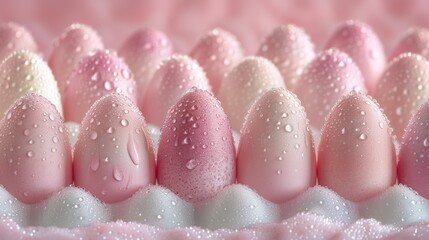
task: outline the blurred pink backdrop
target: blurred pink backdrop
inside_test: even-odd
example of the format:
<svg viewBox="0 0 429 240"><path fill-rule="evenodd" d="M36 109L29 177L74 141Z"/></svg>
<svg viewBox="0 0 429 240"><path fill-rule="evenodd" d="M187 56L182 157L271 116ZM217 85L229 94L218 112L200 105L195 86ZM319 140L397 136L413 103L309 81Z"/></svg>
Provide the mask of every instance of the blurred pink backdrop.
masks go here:
<svg viewBox="0 0 429 240"><path fill-rule="evenodd" d="M0 0L0 21L15 21L27 27L33 34L45 56L50 53L54 38L60 34L65 27L75 22L80 22L93 26L103 38L108 48L118 48L125 39L136 29L143 26L151 26L166 32L173 41L176 51L182 53L187 53L200 35L210 28L219 26L234 33L242 43L246 54L253 54L262 40L276 25L287 23L293 23L305 28L316 44L317 49L321 49L330 34L341 22L351 18L363 21L371 25L381 38L388 52L405 30L411 26L417 26L429 27L429 0L382 0L378 1L368 0L270 0L131 0L127 1L103 0L86 1L82 0L40 0L36 1L16 0Z"/></svg>

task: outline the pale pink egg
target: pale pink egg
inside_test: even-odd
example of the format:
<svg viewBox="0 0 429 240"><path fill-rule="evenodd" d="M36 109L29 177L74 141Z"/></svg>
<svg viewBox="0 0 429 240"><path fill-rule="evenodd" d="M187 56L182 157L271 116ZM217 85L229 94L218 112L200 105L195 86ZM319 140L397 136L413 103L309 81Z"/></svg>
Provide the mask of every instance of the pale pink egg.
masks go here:
<svg viewBox="0 0 429 240"><path fill-rule="evenodd" d="M273 88L285 87L283 79L278 69L267 59L260 57L246 57L235 67L229 72L227 78L223 81L218 95L224 109L230 120L232 128L237 131L241 130L246 114L256 99L261 96L264 92Z"/></svg>
<svg viewBox="0 0 429 240"><path fill-rule="evenodd" d="M205 90L210 90L211 88L208 80L203 70L196 61L185 55L173 55L161 64L153 76L144 94L144 97L139 106L148 122L157 126L161 126L166 116L169 109L184 95L191 89L194 87Z"/></svg>
<svg viewBox="0 0 429 240"><path fill-rule="evenodd" d="M320 130L325 122L325 118L339 99L354 90L366 92L364 84L364 80L359 69L348 55L334 48L323 51L307 66L300 78L295 89L295 92L306 110L311 125Z"/></svg>
<svg viewBox="0 0 429 240"><path fill-rule="evenodd" d="M0 65L0 116L2 116L12 103L19 98L29 93L35 93L44 97L50 101L55 105L58 112L62 115L63 111L61 96L58 89L57 83L49 67L42 57L28 50L17 50L6 58Z"/></svg>
<svg viewBox="0 0 429 240"><path fill-rule="evenodd" d="M333 34L326 45L326 48L337 48L349 55L360 69L365 80L365 84L369 92L372 93L386 65L386 58L383 45L374 31L367 25L357 21L349 20L339 27Z"/></svg>
<svg viewBox="0 0 429 240"><path fill-rule="evenodd" d="M72 183L72 164L71 149L66 129L62 118L54 105L45 98L39 95L34 94L30 94L20 98L14 102L0 123L0 150L3 154L0 163L0 184L2 185L19 200L26 203L35 203L45 199Z"/></svg>
<svg viewBox="0 0 429 240"><path fill-rule="evenodd" d="M404 134L401 147L398 158L398 182L406 185L417 191L422 196L429 199L429 187L428 183L429 177L429 100L427 100L414 115L411 119Z"/></svg>
<svg viewBox="0 0 429 240"><path fill-rule="evenodd" d="M420 27L414 27L408 29L396 45L393 50L390 57L392 59L400 55L400 54L409 52L418 54L424 57L429 61L429 29Z"/></svg>
<svg viewBox="0 0 429 240"><path fill-rule="evenodd" d="M155 184L155 157L150 136L148 133L145 121L141 113L132 101L128 98L124 96L116 94L112 94L104 97L96 102L91 108L83 120L82 124L74 150L74 177L75 185L83 188L91 193L99 199L107 203L111 203L121 201L126 199L133 195L136 191L150 184Z"/></svg>
<svg viewBox="0 0 429 240"><path fill-rule="evenodd" d="M10 22L8 23L0 23L0 63L7 57L14 52L18 50L27 50L35 52L38 51L38 47L33 37L29 31L25 28L17 23Z"/></svg>
<svg viewBox="0 0 429 240"><path fill-rule="evenodd" d="M247 185L265 198L273 202L282 203L298 195L316 183L316 158L312 136L304 110L296 96L292 93L283 89L272 89L262 95L250 109L243 126L237 157L237 181L242 184Z"/></svg>
<svg viewBox="0 0 429 240"><path fill-rule="evenodd" d="M220 87L228 72L240 62L243 56L242 48L240 43L235 36L228 32L218 28L211 30L201 37L191 50L189 55L197 61L202 66L213 89L213 93L217 95Z"/></svg>
<svg viewBox="0 0 429 240"><path fill-rule="evenodd" d="M86 25L80 24L73 24L64 30L64 31L55 41L55 46L49 58L49 65L58 83L58 86L61 94L63 96L70 80L69 78L73 70L81 59L86 56L94 50L103 49L104 47L102 40L94 29Z"/></svg>
<svg viewBox="0 0 429 240"><path fill-rule="evenodd" d="M360 201L368 199L382 192L389 187L396 183L396 155L390 128L387 119L376 102L366 95L358 93L351 93L340 100L327 117L327 121L322 130L320 143L318 149L318 183L333 190L343 197L353 201Z"/></svg>
<svg viewBox="0 0 429 240"><path fill-rule="evenodd" d="M64 112L65 120L80 123L86 113L97 100L106 95L113 93L118 93L129 97L133 102L137 102L136 84L128 67L121 58L116 55L116 52L112 52L107 50L97 50L90 55L83 58L74 69L70 77L70 82L65 92L64 107Z"/></svg>
<svg viewBox="0 0 429 240"><path fill-rule="evenodd" d="M159 64L173 54L173 47L171 42L168 37L162 32L155 29L145 27L138 30L134 33L124 42L119 51L119 55L123 57L125 61L134 75L137 85L138 99L141 100L149 83Z"/></svg>
<svg viewBox="0 0 429 240"><path fill-rule="evenodd" d="M304 30L299 27L292 24L280 26L274 29L272 33L263 41L259 48L257 55L267 58L276 65L283 77L286 87L291 90L294 91L300 76L305 68L315 56L314 44L312 42L310 38Z"/></svg>
<svg viewBox="0 0 429 240"><path fill-rule="evenodd" d="M429 62L424 58L422 56L410 53L402 54L391 62L384 73L377 86L374 97L380 104L390 121L396 136L401 139L405 129L411 117L424 102L429 99Z"/></svg>

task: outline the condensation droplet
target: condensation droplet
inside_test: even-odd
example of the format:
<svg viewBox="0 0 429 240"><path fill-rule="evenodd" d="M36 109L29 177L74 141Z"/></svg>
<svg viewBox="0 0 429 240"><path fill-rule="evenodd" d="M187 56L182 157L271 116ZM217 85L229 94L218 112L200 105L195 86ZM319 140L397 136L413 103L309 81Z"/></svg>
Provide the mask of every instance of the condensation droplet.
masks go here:
<svg viewBox="0 0 429 240"><path fill-rule="evenodd" d="M93 131L92 131L90 135L90 139L92 140L96 140L98 136L97 132Z"/></svg>
<svg viewBox="0 0 429 240"><path fill-rule="evenodd" d="M363 141L365 141L367 139L367 135L363 133L361 135L360 133L359 139Z"/></svg>
<svg viewBox="0 0 429 240"><path fill-rule="evenodd" d="M29 129L25 129L24 132L23 132L25 136L29 136L30 134L30 130Z"/></svg>
<svg viewBox="0 0 429 240"><path fill-rule="evenodd" d="M290 133L291 132L293 131L293 127L289 124L286 124L285 128L284 126L285 131Z"/></svg>
<svg viewBox="0 0 429 240"><path fill-rule="evenodd" d="M136 142L136 140L133 135L134 134L130 134L128 139L127 150L131 160L132 161L134 165L138 166L140 163L140 157L138 145Z"/></svg>
<svg viewBox="0 0 429 240"><path fill-rule="evenodd" d="M121 181L123 180L123 176L121 170L119 168L115 167L113 170L113 178L117 181Z"/></svg>
<svg viewBox="0 0 429 240"><path fill-rule="evenodd" d="M425 147L429 147L429 136L425 138L423 142L423 144Z"/></svg>
<svg viewBox="0 0 429 240"><path fill-rule="evenodd" d="M106 131L106 132L111 134L115 132L115 128L113 127L109 127Z"/></svg>
<svg viewBox="0 0 429 240"><path fill-rule="evenodd" d="M189 137L185 137L182 142L182 144L186 145L190 144L191 140Z"/></svg>
<svg viewBox="0 0 429 240"><path fill-rule="evenodd" d="M35 156L34 155L33 151L28 151L27 153L27 157L31 158L31 157Z"/></svg>
<svg viewBox="0 0 429 240"><path fill-rule="evenodd" d="M124 127L128 126L129 123L128 120L124 119L121 119L120 124Z"/></svg>
<svg viewBox="0 0 429 240"><path fill-rule="evenodd" d="M92 171L97 171L99 167L100 162L98 158L93 158L90 163L90 167Z"/></svg>
<svg viewBox="0 0 429 240"><path fill-rule="evenodd" d="M186 166L187 169L191 170L195 169L195 168L197 165L197 163L195 159L189 159L191 160L187 161Z"/></svg>

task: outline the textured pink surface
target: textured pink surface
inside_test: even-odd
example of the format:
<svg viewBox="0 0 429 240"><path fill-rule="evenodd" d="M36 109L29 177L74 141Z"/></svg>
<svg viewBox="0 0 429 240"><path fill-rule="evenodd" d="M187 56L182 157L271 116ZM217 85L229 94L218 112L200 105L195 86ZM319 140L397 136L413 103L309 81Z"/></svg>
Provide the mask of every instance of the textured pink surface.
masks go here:
<svg viewBox="0 0 429 240"><path fill-rule="evenodd" d="M23 97L16 101L6 113L5 117L0 123L0 150L3 154L0 163L0 181L4 187L19 200L26 203L35 203L47 198L52 194L71 184L72 180L71 148L65 128L63 120L53 104L46 99L38 95L32 94Z"/></svg>
<svg viewBox="0 0 429 240"><path fill-rule="evenodd" d="M146 125L142 114L131 100L121 95L112 94L105 97L96 102L91 108L83 120L82 125L74 151L74 177L75 185L85 189L103 201L109 203L115 202L129 198L133 194L139 189L155 182L155 158L151 140L146 128Z"/></svg>
<svg viewBox="0 0 429 240"><path fill-rule="evenodd" d="M219 103L209 92L201 90L194 89L182 97L169 111L162 129L157 158L157 178L159 184L166 187L184 199L192 202L196 202L208 199L214 196L226 186L235 183L236 173L235 150L230 125L225 113Z"/></svg>
<svg viewBox="0 0 429 240"><path fill-rule="evenodd" d="M366 92L363 77L359 69L347 54L336 49L329 49L319 53L315 59L309 63L300 77L298 83L294 92L302 102L312 126L320 130L325 122L326 117L332 108L341 97L348 94L353 90Z"/></svg>
<svg viewBox="0 0 429 240"><path fill-rule="evenodd" d="M389 126L386 118L377 104L369 97L363 94L357 93L351 93L340 100L327 117L327 121L322 130L320 143L318 149L318 183L333 190L345 198L354 201L359 201L367 199L381 193L396 182L396 155Z"/></svg>
<svg viewBox="0 0 429 240"><path fill-rule="evenodd" d="M419 109L411 119L406 129L399 154L398 159L398 182L406 185L412 188L425 198L429 198L429 187L428 183L429 169L429 98Z"/></svg>
<svg viewBox="0 0 429 240"><path fill-rule="evenodd" d="M316 181L316 159L314 147L311 134L305 112L299 101L293 93L280 89L273 89L261 96L250 109L243 127L237 157L237 182L248 186L253 189L266 199L275 202L283 202L296 196L310 187L315 185Z"/></svg>

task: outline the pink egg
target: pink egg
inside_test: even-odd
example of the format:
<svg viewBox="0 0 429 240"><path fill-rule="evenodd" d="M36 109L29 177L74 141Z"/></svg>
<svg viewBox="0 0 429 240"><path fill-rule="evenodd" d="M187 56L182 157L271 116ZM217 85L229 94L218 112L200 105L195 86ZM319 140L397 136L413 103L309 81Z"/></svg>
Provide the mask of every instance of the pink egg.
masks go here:
<svg viewBox="0 0 429 240"><path fill-rule="evenodd" d="M124 96L116 94L112 94L104 97L97 101L91 108L83 120L82 124L74 150L74 177L75 185L83 188L91 193L99 199L107 203L112 203L127 199L131 196L138 190L150 184L155 184L155 156L150 137L148 133L145 121L141 113L132 101Z"/></svg>
<svg viewBox="0 0 429 240"><path fill-rule="evenodd" d="M429 177L429 100L427 100L414 115L411 119L404 134L401 147L398 158L398 182L406 185L412 188L422 196L429 199L429 187L428 183Z"/></svg>
<svg viewBox="0 0 429 240"><path fill-rule="evenodd" d="M64 95L66 89L69 83L69 77L73 70L80 60L91 52L95 50L104 48L103 42L95 30L88 26L81 24L73 24L64 30L64 31L55 42L55 46L49 58L49 65L58 83L58 85L61 95Z"/></svg>
<svg viewBox="0 0 429 240"><path fill-rule="evenodd" d="M364 80L359 69L348 55L334 48L323 51L309 64L300 78L295 89L295 92L305 108L312 126L321 129L325 122L325 118L339 99L354 90L366 92L364 84Z"/></svg>
<svg viewBox="0 0 429 240"><path fill-rule="evenodd" d="M227 117L218 101L208 91L194 89L185 95L169 110L161 132L157 158L157 176L159 184L166 187L187 201L196 202L208 199L214 196L225 187L235 182L236 173L235 152L231 129Z"/></svg>
<svg viewBox="0 0 429 240"><path fill-rule="evenodd" d="M135 102L137 101L136 84L128 67L115 53L107 50L98 50L92 54L83 58L73 71L70 77L70 82L66 90L64 102L64 113L66 121L72 121L80 123L86 113L95 102L102 97L111 93L117 93L125 95Z"/></svg>
<svg viewBox="0 0 429 240"><path fill-rule="evenodd" d="M217 95L222 82L225 78L228 72L240 62L243 56L242 48L240 43L235 36L228 32L218 28L216 28L203 35L191 50L189 55L197 61L202 67L206 73L215 95Z"/></svg>
<svg viewBox="0 0 429 240"><path fill-rule="evenodd" d="M155 29L147 28L142 28L133 33L123 44L119 51L119 55L123 57L133 74L137 84L138 98L142 100L145 90L157 67L161 62L169 57L173 52L173 47L171 42L168 37L162 32Z"/></svg>
<svg viewBox="0 0 429 240"><path fill-rule="evenodd" d="M219 98L225 111L229 118L232 128L237 131L241 130L246 114L256 99L262 95L266 91L275 88L285 87L283 79L277 68L267 59L260 57L247 57L229 72L227 78L222 83L219 93Z"/></svg>
<svg viewBox="0 0 429 240"><path fill-rule="evenodd" d="M0 116L3 116L6 111L14 101L23 96L30 93L35 93L44 97L50 101L55 105L58 112L62 115L63 111L61 96L58 89L57 83L47 63L42 58L42 57L28 50L17 50L7 57L0 65Z"/></svg>
<svg viewBox="0 0 429 240"><path fill-rule="evenodd" d="M393 50L391 54L391 59L392 59L400 55L400 54L409 52L418 54L424 57L429 61L429 29L420 27L412 27L414 28L409 28L396 45Z"/></svg>
<svg viewBox="0 0 429 240"><path fill-rule="evenodd" d="M295 95L283 89L272 89L261 96L250 109L243 127L237 157L237 181L242 184L247 185L265 198L273 202L282 203L298 195L316 183L316 157L312 137L304 109Z"/></svg>
<svg viewBox="0 0 429 240"><path fill-rule="evenodd" d="M291 24L280 26L274 29L272 33L263 41L259 48L257 55L267 58L276 65L282 75L287 88L293 91L304 69L310 62L315 57L314 46L310 38L304 30L297 26Z"/></svg>
<svg viewBox="0 0 429 240"><path fill-rule="evenodd" d="M161 126L166 116L168 110L184 95L191 89L194 87L205 90L210 90L211 88L208 80L203 70L196 61L184 55L173 55L161 64L153 76L145 92L143 100L140 103L140 107L145 117L149 123L159 126Z"/></svg>
<svg viewBox="0 0 429 240"><path fill-rule="evenodd" d="M20 50L27 50L35 52L38 50L38 47L30 32L26 28L16 23L11 22L7 23L0 23L0 63L7 57L15 51Z"/></svg>
<svg viewBox="0 0 429 240"><path fill-rule="evenodd" d="M384 73L377 86L374 96L384 110L385 113L389 119L392 127L396 136L401 139L405 129L411 117L424 102L429 99L429 62L419 55L408 53L402 54L391 62Z"/></svg>
<svg viewBox="0 0 429 240"><path fill-rule="evenodd" d="M0 150L3 154L0 163L0 184L4 186L8 192L12 194L19 200L26 203L35 203L47 198L72 183L72 167L71 148L62 118L54 105L42 96L34 94L30 94L22 97L15 101L0 123Z"/></svg>
<svg viewBox="0 0 429 240"><path fill-rule="evenodd" d="M386 65L386 58L383 46L380 40L374 31L368 26L360 22L350 20L346 22L338 28L330 38L326 46L327 49L335 47L349 55L360 69L365 80L365 84L369 92L372 93Z"/></svg>
<svg viewBox="0 0 429 240"><path fill-rule="evenodd" d="M320 143L318 149L318 183L333 190L345 198L354 201L360 201L368 199L382 192L396 182L396 157L395 150L388 121L376 102L366 95L358 93L351 93L340 100L327 117L327 121L322 130Z"/></svg>

